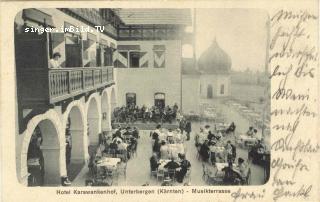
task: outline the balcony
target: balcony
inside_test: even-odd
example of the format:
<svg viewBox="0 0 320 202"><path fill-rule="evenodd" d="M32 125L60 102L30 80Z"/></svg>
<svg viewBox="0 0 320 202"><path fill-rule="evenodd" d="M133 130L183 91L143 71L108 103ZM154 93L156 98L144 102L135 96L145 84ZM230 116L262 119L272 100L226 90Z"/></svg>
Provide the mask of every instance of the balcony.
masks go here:
<svg viewBox="0 0 320 202"><path fill-rule="evenodd" d="M18 71L20 84L18 88L21 104L28 107L43 105L55 104L62 101L88 92L107 87L114 84L114 79L113 66L107 67L78 68L45 69L28 69Z"/></svg>

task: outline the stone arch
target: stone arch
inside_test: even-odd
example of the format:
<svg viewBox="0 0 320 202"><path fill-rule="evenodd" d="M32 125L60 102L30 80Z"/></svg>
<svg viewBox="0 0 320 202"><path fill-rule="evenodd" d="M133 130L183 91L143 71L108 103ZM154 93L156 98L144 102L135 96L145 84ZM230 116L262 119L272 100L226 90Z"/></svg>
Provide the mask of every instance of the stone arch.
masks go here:
<svg viewBox="0 0 320 202"><path fill-rule="evenodd" d="M117 97L115 88L112 88L111 91L110 99L111 109L111 118L113 115L114 109L116 108L117 104L116 99L117 101Z"/></svg>
<svg viewBox="0 0 320 202"><path fill-rule="evenodd" d="M23 139L20 156L19 154L18 158L20 158L20 177L23 178L28 174L27 159L29 144L33 133L38 125L43 135L43 142L40 148L41 148L43 154L45 175L44 173L44 185L58 185L61 181L60 177L66 175L65 158L65 140L63 134L61 133L62 129L61 120L57 112L50 108L46 113L38 115L32 118L27 124L27 128L23 134Z"/></svg>
<svg viewBox="0 0 320 202"><path fill-rule="evenodd" d="M109 94L107 89L106 89L102 92L101 97L101 114L102 112L101 127L102 131L110 131L111 129L111 110L110 99Z"/></svg>
<svg viewBox="0 0 320 202"><path fill-rule="evenodd" d="M88 141L89 145L97 145L99 141L99 135L101 132L101 115L102 117L101 110L101 99L98 94L99 93L93 93L88 99L88 100L86 103L87 126L88 128L87 133L88 131Z"/></svg>
<svg viewBox="0 0 320 202"><path fill-rule="evenodd" d="M68 157L70 153L70 158L66 159L67 166L70 165L77 165L77 167L82 167L78 165L85 163L89 158L88 150L87 129L87 123L86 114L84 108L84 103L79 100L75 100L68 105L64 114L63 115L63 131L66 136L67 133L71 134L69 139L71 143L71 147L65 148L71 150L65 150ZM71 180L76 176L69 176Z"/></svg>

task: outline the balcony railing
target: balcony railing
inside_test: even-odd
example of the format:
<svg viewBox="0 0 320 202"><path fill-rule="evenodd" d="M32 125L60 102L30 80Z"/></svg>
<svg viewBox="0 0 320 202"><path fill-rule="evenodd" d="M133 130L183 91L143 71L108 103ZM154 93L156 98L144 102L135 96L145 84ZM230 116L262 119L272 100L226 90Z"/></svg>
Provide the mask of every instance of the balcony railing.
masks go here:
<svg viewBox="0 0 320 202"><path fill-rule="evenodd" d="M46 70L40 69L27 69L20 71L21 86L19 88L20 99L23 105L53 104L78 95L86 93L93 90L98 89L114 84L113 69L112 65L109 67L75 68L47 69Z"/></svg>
<svg viewBox="0 0 320 202"><path fill-rule="evenodd" d="M71 68L55 69L49 70L49 89L51 103L59 101L64 99L67 97L71 97L95 89L108 85L113 83L113 67L103 67L101 68Z"/></svg>

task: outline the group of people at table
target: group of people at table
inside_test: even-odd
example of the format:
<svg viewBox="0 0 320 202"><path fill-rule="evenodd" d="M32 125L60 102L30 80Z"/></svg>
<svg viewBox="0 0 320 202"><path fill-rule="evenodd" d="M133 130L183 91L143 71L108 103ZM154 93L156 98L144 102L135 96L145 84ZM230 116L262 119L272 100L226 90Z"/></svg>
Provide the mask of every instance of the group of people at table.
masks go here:
<svg viewBox="0 0 320 202"><path fill-rule="evenodd" d="M146 107L144 104L142 107L132 104L129 105L120 107L121 108L116 108L113 113L114 118L116 123L117 122L121 123L130 122L134 122L138 120L140 120L143 122L147 122L151 121L156 122L167 122L171 123L176 117L178 112L178 105L176 104L173 106L167 106L163 107L159 106Z"/></svg>
<svg viewBox="0 0 320 202"><path fill-rule="evenodd" d="M187 138L180 129L175 129L173 130L169 129L161 128L161 125L158 125L155 130L150 132L150 136L152 139L152 147L153 153L150 159L150 164L151 174L157 177L161 176L163 181L163 185L167 185L166 182L172 183L173 182L183 183L185 177L188 171L190 171L191 166L190 162L186 158L186 151L183 143Z"/></svg>
<svg viewBox="0 0 320 202"><path fill-rule="evenodd" d="M110 170L112 172L118 169L120 163L126 164L126 163L135 153L137 149L138 143L137 139L139 138L139 132L138 128L134 127L132 128L128 126L123 128L119 126L110 133L106 132L101 133L99 139L99 146L95 152L90 156L89 168L93 176L96 177L98 173L98 168L101 168L103 176L104 174L107 178L107 174Z"/></svg>
<svg viewBox="0 0 320 202"><path fill-rule="evenodd" d="M250 173L250 169L248 165L243 158L238 158L236 162L237 154L237 150L236 145L232 144L230 140L226 140L224 136L220 132L215 130L216 129L211 130L210 126L206 125L195 138L196 148L197 146L199 160L203 161L203 174L207 183L211 184L220 183L227 185L243 184L247 183L247 178ZM233 122L226 131L228 133L234 132L235 126Z"/></svg>

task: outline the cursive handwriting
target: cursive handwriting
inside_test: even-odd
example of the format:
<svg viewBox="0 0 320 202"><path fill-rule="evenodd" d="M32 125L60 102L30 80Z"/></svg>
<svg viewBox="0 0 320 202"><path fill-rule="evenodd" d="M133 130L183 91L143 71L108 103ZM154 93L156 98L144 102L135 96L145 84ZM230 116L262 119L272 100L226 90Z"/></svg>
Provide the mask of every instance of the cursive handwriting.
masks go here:
<svg viewBox="0 0 320 202"><path fill-rule="evenodd" d="M257 192L252 191L250 192L242 192L242 190L240 187L236 192L232 192L231 195L231 196L234 200L234 202L238 200L239 199L245 200L246 199L260 199L264 198L265 194L265 189L261 190L263 191Z"/></svg>
<svg viewBox="0 0 320 202"><path fill-rule="evenodd" d="M312 191L313 185L307 182L301 182L299 179L310 172L312 164L304 158L304 155L312 156L320 150L318 143L308 137L310 132L315 130L305 131L301 131L302 126L309 121L316 123L317 114L312 107L317 99L315 91L315 79L317 71L318 51L314 34L310 32L310 26L316 26L318 17L306 10L292 11L283 9L276 12L270 19L271 33L269 48L270 52L268 60L271 70L270 78L275 87L271 93L271 98L276 105L278 103L286 107L274 107L271 112L271 117L277 117L272 122L272 134L274 138L271 144L271 150L276 153L271 160L272 175L270 178L273 189L273 200L277 201L281 199L286 200L294 199L302 200L309 197ZM286 153L286 159L283 155L278 155L278 152Z"/></svg>

